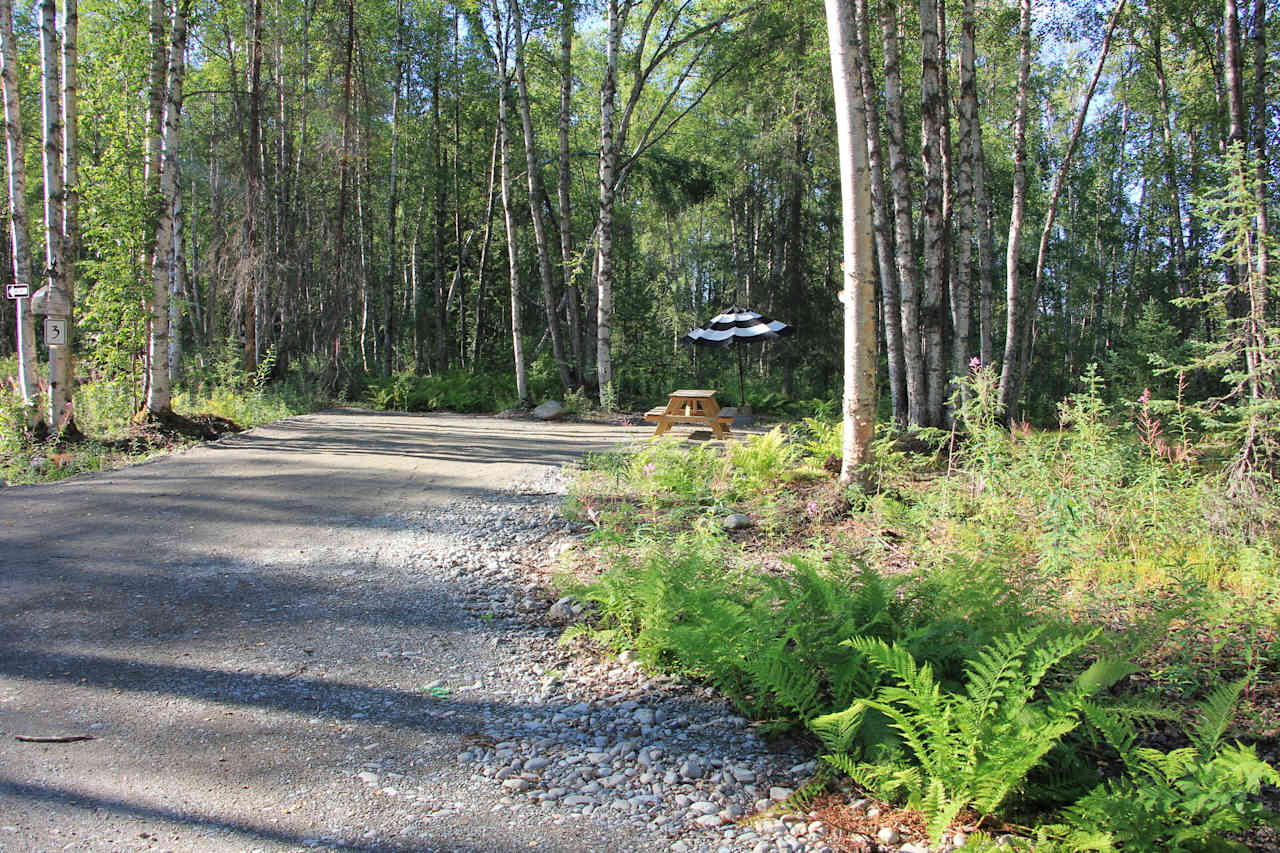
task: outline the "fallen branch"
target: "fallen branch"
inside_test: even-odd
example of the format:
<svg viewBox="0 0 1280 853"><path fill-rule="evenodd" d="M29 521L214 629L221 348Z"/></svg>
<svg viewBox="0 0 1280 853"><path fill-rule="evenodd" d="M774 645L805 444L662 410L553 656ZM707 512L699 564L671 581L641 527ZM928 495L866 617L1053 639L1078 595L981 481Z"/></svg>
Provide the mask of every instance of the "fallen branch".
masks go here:
<svg viewBox="0 0 1280 853"><path fill-rule="evenodd" d="M34 736L16 735L15 739L20 742L41 743L69 743L96 739L92 736L88 735L43 736Z"/></svg>

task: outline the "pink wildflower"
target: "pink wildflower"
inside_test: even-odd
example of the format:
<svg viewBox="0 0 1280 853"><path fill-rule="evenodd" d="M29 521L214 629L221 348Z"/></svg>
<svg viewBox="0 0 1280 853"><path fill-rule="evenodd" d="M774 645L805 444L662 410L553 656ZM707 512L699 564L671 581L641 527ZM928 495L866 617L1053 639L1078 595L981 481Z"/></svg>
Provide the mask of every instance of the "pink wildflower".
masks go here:
<svg viewBox="0 0 1280 853"><path fill-rule="evenodd" d="M810 499L806 504L806 511L809 517L815 517L820 513L820 508L817 502Z"/></svg>
<svg viewBox="0 0 1280 853"><path fill-rule="evenodd" d="M1143 394L1139 397L1138 402L1143 405L1145 405L1149 402L1150 398L1150 388L1144 388Z"/></svg>
<svg viewBox="0 0 1280 853"><path fill-rule="evenodd" d="M982 365L981 359L977 356L972 356L969 362L969 366L971 370L976 371L980 369Z"/></svg>
<svg viewBox="0 0 1280 853"><path fill-rule="evenodd" d="M643 471L646 476L652 476L656 468L655 464L653 462L649 462L643 467Z"/></svg>

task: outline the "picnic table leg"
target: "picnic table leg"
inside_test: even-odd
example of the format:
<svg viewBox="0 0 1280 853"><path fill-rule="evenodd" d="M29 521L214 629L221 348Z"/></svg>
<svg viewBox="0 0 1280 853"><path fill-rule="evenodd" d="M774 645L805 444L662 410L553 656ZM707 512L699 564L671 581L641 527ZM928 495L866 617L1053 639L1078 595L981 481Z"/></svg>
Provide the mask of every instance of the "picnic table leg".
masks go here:
<svg viewBox="0 0 1280 853"><path fill-rule="evenodd" d="M672 422L665 420L660 420L652 437L660 436L670 429Z"/></svg>

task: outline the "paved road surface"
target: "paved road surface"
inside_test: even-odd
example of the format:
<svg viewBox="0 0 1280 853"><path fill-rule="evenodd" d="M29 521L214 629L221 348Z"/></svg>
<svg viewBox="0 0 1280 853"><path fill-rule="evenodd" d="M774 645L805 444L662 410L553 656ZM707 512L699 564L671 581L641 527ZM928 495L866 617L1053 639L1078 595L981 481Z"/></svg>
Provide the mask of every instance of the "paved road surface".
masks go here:
<svg viewBox="0 0 1280 853"><path fill-rule="evenodd" d="M648 429L522 422L446 415L416 416L345 410L295 418L140 466L61 483L0 490L0 850L11 852L71 850L279 851L315 848L376 851L653 849L653 839L620 837L608 823L517 820L490 802L478 802L454 760L481 713L518 713L484 691L429 703L419 691L432 673L449 666L460 681L501 673L511 652L486 641L484 622L461 614L452 592L430 578L375 573L351 547L378 538L369 521L505 486L530 473L647 433ZM417 825L403 799L368 796L353 773L366 760L412 769L427 796L463 801L456 820ZM93 735L93 740L61 744L19 743L14 735ZM425 658L387 653L417 645Z"/></svg>

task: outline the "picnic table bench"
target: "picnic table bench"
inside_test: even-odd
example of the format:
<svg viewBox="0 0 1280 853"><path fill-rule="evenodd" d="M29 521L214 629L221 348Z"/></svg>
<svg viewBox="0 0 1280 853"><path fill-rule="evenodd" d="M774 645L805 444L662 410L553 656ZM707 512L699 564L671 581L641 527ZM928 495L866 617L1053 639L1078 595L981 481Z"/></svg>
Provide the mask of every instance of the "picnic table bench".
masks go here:
<svg viewBox="0 0 1280 853"><path fill-rule="evenodd" d="M708 426L716 439L722 439L727 436L736 413L735 409L721 409L715 399L715 390L683 389L670 393L667 405L654 407L645 413L646 420L657 423L654 436L662 435L678 422Z"/></svg>

